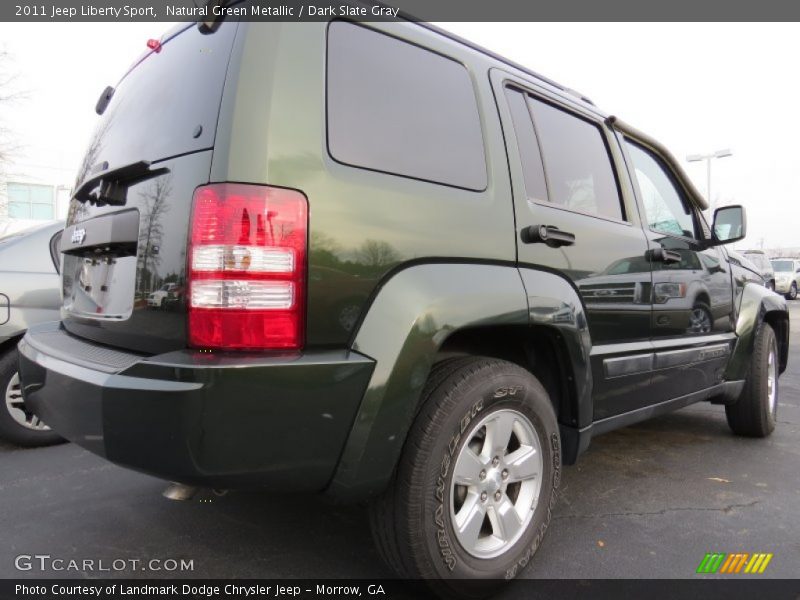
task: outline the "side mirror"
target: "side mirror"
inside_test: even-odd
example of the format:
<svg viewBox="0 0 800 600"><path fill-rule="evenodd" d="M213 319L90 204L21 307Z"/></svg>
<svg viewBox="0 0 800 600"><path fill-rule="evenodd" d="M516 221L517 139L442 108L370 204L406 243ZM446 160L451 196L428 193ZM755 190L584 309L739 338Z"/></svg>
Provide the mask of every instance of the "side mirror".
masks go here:
<svg viewBox="0 0 800 600"><path fill-rule="evenodd" d="M746 234L746 215L744 207L740 205L732 205L719 208L715 211L712 230L713 234L714 245L729 244L740 240L744 238Z"/></svg>

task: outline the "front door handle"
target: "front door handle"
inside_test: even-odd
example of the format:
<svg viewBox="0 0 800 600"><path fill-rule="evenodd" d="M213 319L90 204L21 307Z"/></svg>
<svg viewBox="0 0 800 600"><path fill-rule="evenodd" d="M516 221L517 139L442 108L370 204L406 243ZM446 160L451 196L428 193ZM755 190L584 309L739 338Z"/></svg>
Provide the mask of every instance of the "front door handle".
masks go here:
<svg viewBox="0 0 800 600"><path fill-rule="evenodd" d="M673 264L681 262L681 253L661 247L650 249L650 260L654 262L661 262L665 264Z"/></svg>
<svg viewBox="0 0 800 600"><path fill-rule="evenodd" d="M574 244L576 239L575 234L561 230L557 227L548 225L532 225L522 229L520 233L521 241L526 244L543 243L552 248L564 246L570 246Z"/></svg>

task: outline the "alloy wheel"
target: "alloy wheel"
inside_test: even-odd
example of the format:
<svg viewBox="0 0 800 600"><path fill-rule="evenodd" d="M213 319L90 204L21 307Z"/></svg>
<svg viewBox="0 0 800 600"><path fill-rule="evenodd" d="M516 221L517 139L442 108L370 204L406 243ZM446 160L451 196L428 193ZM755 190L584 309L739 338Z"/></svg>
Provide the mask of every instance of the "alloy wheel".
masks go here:
<svg viewBox="0 0 800 600"><path fill-rule="evenodd" d="M776 356L775 350L773 348L769 354L768 358L767 373L767 389L768 409L769 413L774 415L776 413L777 397L777 379Z"/></svg>
<svg viewBox="0 0 800 600"><path fill-rule="evenodd" d="M48 431L51 429L45 424L34 414L26 409L22 394L19 373L15 372L12 376L7 386L5 394L5 402L7 410L16 423L28 429L36 431Z"/></svg>
<svg viewBox="0 0 800 600"><path fill-rule="evenodd" d="M698 306L693 308L691 314L689 322L689 333L707 333L711 331L711 317L707 310L702 307Z"/></svg>
<svg viewBox="0 0 800 600"><path fill-rule="evenodd" d="M485 416L468 434L456 460L452 475L450 500L451 520L457 539L466 552L478 558L486 559L498 556L510 549L525 532L533 517L539 498L542 482L543 464L540 440L530 420L517 410L503 409Z"/></svg>

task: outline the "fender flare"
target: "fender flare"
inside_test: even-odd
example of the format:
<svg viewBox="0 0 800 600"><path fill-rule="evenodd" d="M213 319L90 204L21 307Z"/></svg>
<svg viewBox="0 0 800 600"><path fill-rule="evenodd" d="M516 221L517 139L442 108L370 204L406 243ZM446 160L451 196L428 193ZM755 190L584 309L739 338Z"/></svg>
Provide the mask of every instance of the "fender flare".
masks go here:
<svg viewBox="0 0 800 600"><path fill-rule="evenodd" d="M378 291L354 338L352 349L375 360L376 365L358 410L334 476L327 491L329 495L341 500L355 500L380 493L390 480L417 412L423 389L439 349L451 334L465 328L487 326L529 326L532 322L529 307L528 277L525 284L516 265L461 263L416 263L396 272ZM586 321L577 293L557 275L536 271L549 285L541 286L544 291L563 290L562 285L568 286L575 299L567 303L557 297L545 300L542 291L535 294L537 323L561 324L565 329L574 328L574 323ZM588 358L588 349L579 350Z"/></svg>
<svg viewBox="0 0 800 600"><path fill-rule="evenodd" d="M786 368L788 361L789 333L789 315L785 298L756 283L749 282L744 287L737 318L736 327L737 340L724 374L724 379L729 381L744 380L747 375L757 332L764 321L768 322L774 329L778 344L779 364L779 372L782 373Z"/></svg>

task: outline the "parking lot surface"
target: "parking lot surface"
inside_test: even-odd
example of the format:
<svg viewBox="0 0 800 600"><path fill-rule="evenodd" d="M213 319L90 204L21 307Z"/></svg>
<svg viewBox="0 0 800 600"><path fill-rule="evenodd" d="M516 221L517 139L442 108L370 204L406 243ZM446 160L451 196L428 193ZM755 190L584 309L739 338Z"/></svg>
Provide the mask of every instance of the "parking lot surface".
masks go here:
<svg viewBox="0 0 800 600"><path fill-rule="evenodd" d="M727 427L723 407L704 403L596 438L577 465L565 468L558 504L547 535L531 567L523 575L529 578L692 578L706 552L765 552L775 554L763 577L797 578L800 568L800 301L791 302L792 334L789 367L781 378L777 429L769 439L734 438ZM162 498L165 482L112 465L72 444L38 449L20 449L0 444L0 577L100 577L379 578L392 576L373 548L365 512L361 506L333 506L315 497L233 492L221 498L207 491L184 503ZM192 571L142 570L141 564L115 572L40 570L37 564L25 572L15 568L16 556L37 554L66 559L103 561L107 567L115 560L192 560Z"/></svg>

